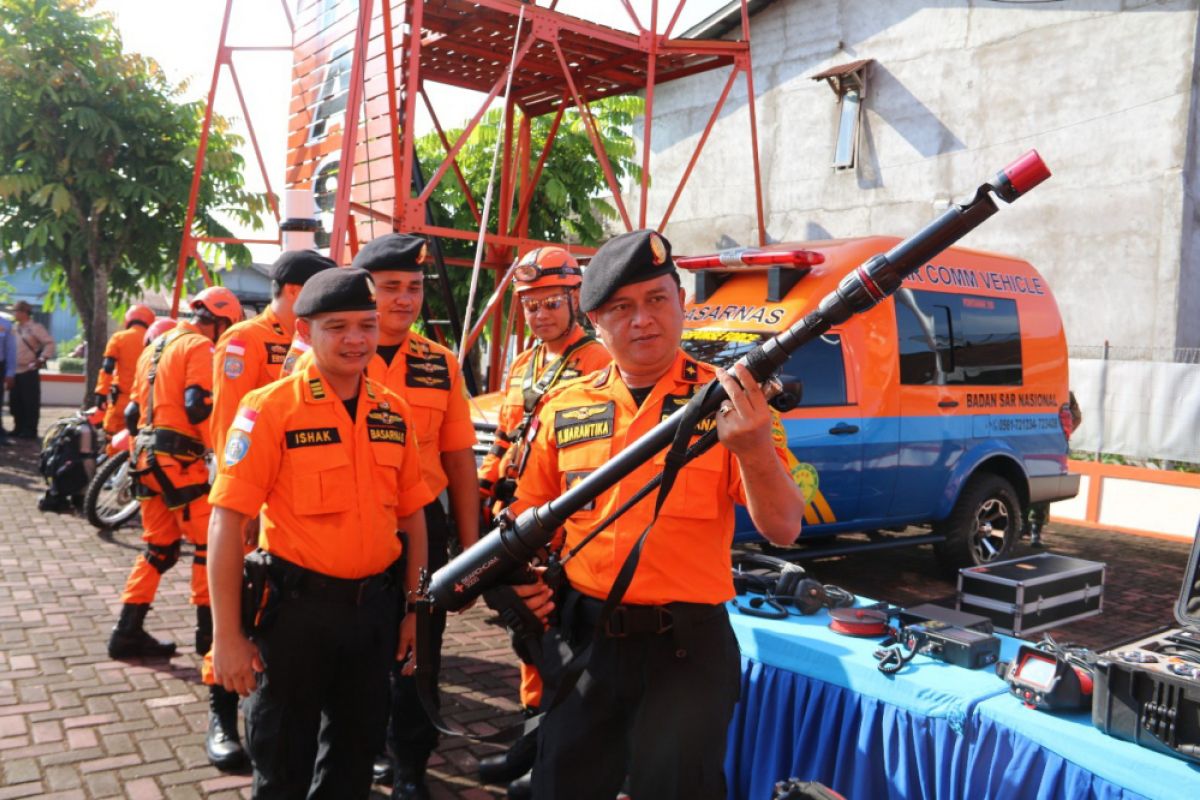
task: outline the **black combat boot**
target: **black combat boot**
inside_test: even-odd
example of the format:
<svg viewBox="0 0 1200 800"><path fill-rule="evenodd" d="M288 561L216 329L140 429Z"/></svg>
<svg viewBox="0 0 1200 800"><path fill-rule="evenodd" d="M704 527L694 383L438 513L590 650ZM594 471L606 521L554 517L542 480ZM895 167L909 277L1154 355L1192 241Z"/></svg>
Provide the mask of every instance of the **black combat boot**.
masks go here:
<svg viewBox="0 0 1200 800"><path fill-rule="evenodd" d="M532 797L532 791L531 772L528 772L523 775L510 782L507 787L506 797L510 800L530 800Z"/></svg>
<svg viewBox="0 0 1200 800"><path fill-rule="evenodd" d="M536 755L536 733L523 735L514 742L506 752L479 759L478 767L479 779L484 784L502 785L515 781L526 774L532 769Z"/></svg>
<svg viewBox="0 0 1200 800"><path fill-rule="evenodd" d="M108 656L113 659L122 659L135 657L164 658L172 656L176 651L176 643L156 639L143 629L144 619L150 607L148 604L124 604L118 622L112 631L108 644Z"/></svg>
<svg viewBox="0 0 1200 800"><path fill-rule="evenodd" d="M197 655L202 657L208 653L211 648L213 639L213 620L211 606L196 606L195 646Z"/></svg>
<svg viewBox="0 0 1200 800"><path fill-rule="evenodd" d="M405 761L396 761L394 767L394 782L392 792L392 800L430 800L430 793L425 781L425 762L417 763Z"/></svg>
<svg viewBox="0 0 1200 800"><path fill-rule="evenodd" d="M223 771L235 771L243 769L247 762L247 755L240 741L238 733L238 695L219 686L210 686L210 706L208 731L205 743L207 756L211 764Z"/></svg>

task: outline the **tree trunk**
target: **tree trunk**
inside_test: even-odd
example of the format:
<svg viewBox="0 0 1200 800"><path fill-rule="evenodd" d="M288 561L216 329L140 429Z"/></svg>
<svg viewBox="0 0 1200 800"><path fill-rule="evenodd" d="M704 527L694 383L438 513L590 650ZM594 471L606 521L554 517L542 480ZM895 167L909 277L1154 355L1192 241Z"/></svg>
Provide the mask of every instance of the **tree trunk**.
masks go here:
<svg viewBox="0 0 1200 800"><path fill-rule="evenodd" d="M108 296L110 268L107 264L92 264L91 269L91 278L90 319L84 319L84 331L87 347L85 398L85 405L91 405L92 390L95 386L108 338Z"/></svg>

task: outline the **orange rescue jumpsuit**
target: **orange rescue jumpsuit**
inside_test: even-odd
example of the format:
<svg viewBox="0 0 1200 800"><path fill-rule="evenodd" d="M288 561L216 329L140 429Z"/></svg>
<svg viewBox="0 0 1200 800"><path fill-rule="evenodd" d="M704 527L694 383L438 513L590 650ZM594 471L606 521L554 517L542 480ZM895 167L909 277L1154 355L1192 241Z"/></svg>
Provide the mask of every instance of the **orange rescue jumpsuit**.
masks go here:
<svg viewBox="0 0 1200 800"><path fill-rule="evenodd" d="M101 395L107 399L108 405L103 422L104 430L111 436L124 428L123 410L129 400L139 357L145 347L144 340L146 329L143 325L133 325L113 334L108 341L104 353L105 365L100 371L94 393ZM113 395L114 382L116 391Z"/></svg>
<svg viewBox="0 0 1200 800"><path fill-rule="evenodd" d="M122 594L123 604L148 604L152 602L162 574L175 563L183 537L195 545L191 578L191 603L200 606L209 605L206 565L207 529L211 509L203 491L208 482L208 470L203 454L212 447L208 418L196 423L190 421L184 406L185 389L194 386L212 392L212 342L189 322L182 322L149 348L151 369L159 344L163 344L155 372L152 400L148 376L139 402L141 438L161 433L160 446L153 447L154 457L163 475L187 502L164 496L162 484L149 465L149 448L136 451L139 475L146 552L138 556ZM164 443L169 439L175 440L172 447Z"/></svg>
<svg viewBox="0 0 1200 800"><path fill-rule="evenodd" d="M567 381L599 370L611 363L611 356L600 342L592 339L568 354L565 364L560 364L560 359L550 357L542 343L519 353L510 367L504 400L498 413L494 444L484 458L479 470L481 493L490 497L497 481L503 478L517 479L524 445L514 447L521 423L525 416L525 391L539 385L549 371L553 377L544 388L545 392ZM535 708L541 703L542 683L535 667L521 662L520 667L521 674L520 701L525 708ZM568 350L586 336L586 332L576 325L566 345Z"/></svg>

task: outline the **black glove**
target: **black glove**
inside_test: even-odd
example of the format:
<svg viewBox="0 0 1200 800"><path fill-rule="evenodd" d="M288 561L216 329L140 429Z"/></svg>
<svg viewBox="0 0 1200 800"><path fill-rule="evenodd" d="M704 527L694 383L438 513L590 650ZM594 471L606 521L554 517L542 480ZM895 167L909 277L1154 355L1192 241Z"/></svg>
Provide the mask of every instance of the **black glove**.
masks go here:
<svg viewBox="0 0 1200 800"><path fill-rule="evenodd" d="M107 409L108 405L108 398L103 394L98 392L94 394L93 400L96 407L102 410Z"/></svg>
<svg viewBox="0 0 1200 800"><path fill-rule="evenodd" d="M109 391L109 398L110 402L115 404L119 397L120 393L119 386L113 385Z"/></svg>
<svg viewBox="0 0 1200 800"><path fill-rule="evenodd" d="M504 504L510 503L515 499L516 479L504 478L496 481L493 492L497 500Z"/></svg>

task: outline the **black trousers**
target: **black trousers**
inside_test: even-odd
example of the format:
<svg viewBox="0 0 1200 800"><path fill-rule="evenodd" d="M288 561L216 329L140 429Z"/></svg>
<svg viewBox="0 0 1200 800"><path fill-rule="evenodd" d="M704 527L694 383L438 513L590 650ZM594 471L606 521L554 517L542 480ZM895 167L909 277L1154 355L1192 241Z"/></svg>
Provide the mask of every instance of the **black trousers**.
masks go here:
<svg viewBox="0 0 1200 800"><path fill-rule="evenodd" d="M539 800L613 800L628 776L632 800L724 800L727 796L724 766L727 731L740 691L740 653L724 606L687 606L685 613L675 612L676 626L664 634L640 634L621 638L597 637L589 663L570 695L543 718L538 733L538 754L533 773L533 796ZM551 659L564 652L563 636L577 647L585 645L593 630L599 603L588 603L593 606L582 613L563 614L562 627L550 629L544 649ZM548 704L558 680L557 669L548 664L543 704Z"/></svg>
<svg viewBox="0 0 1200 800"><path fill-rule="evenodd" d="M258 677L257 689L245 702L247 745L254 767L253 796L259 800L278 798L367 798L371 789L373 756L382 748L386 726L389 669L394 660L397 637L397 587L391 586L377 590L360 605L299 597L285 592L268 629L255 637L266 668Z"/></svg>
<svg viewBox="0 0 1200 800"><path fill-rule="evenodd" d="M38 370L33 369L25 372L17 373L10 401L11 412L14 418L14 434L18 436L27 436L33 438L37 437L40 412L40 376Z"/></svg>
<svg viewBox="0 0 1200 800"><path fill-rule="evenodd" d="M402 665L398 663L393 665L389 743L394 760L400 769L411 772L420 772L439 742L439 735L419 700L414 677L401 674ZM430 574L446 564L449 558L450 531L448 518L440 502L436 500L425 507L425 516L427 531L429 570ZM431 665L434 676L440 671L440 656L446 617L445 610L435 609L432 624L432 653L423 656ZM401 596L400 604L402 609L404 600Z"/></svg>

